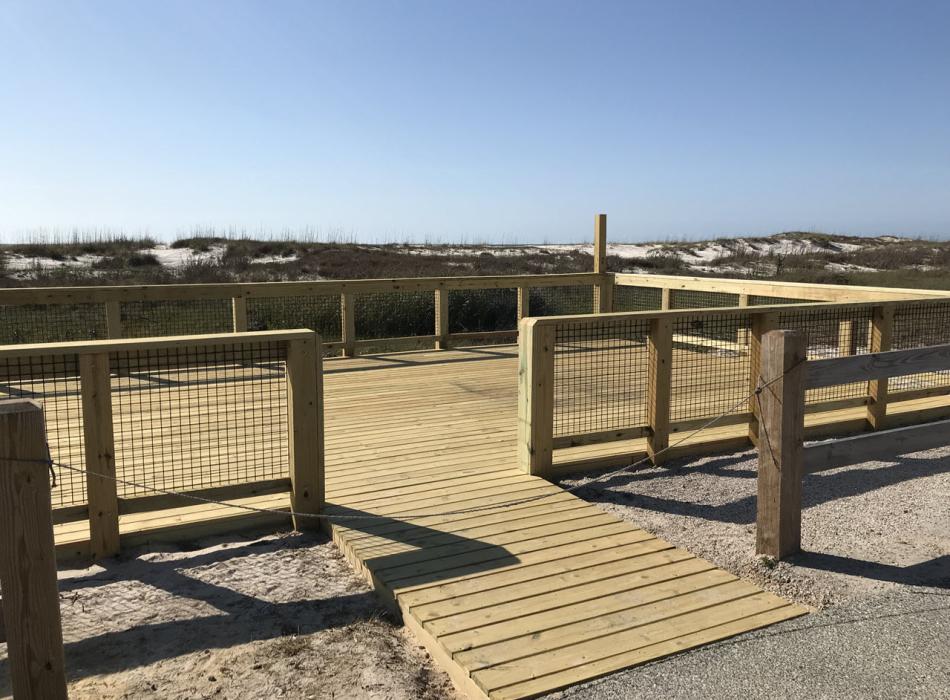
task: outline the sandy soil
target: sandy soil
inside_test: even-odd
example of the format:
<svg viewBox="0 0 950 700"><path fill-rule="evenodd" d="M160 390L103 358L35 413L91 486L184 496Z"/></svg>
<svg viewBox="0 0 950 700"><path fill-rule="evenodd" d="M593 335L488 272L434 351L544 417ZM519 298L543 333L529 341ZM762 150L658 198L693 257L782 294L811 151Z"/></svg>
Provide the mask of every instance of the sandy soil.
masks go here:
<svg viewBox="0 0 950 700"><path fill-rule="evenodd" d="M61 604L70 694L72 698L356 698L404 700L450 698L454 696L451 683L399 624L384 611L370 589L352 571L333 544L320 535L286 534L257 537L207 540L159 551L139 551L88 569L61 572ZM0 645L0 696L10 696L5 644Z"/></svg>

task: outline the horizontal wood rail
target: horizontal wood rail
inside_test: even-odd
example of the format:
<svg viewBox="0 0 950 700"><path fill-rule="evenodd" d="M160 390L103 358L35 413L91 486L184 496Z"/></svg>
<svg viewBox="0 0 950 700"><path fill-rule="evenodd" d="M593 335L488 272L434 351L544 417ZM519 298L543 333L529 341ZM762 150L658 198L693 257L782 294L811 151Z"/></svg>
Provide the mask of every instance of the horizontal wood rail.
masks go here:
<svg viewBox="0 0 950 700"><path fill-rule="evenodd" d="M805 393L807 389L863 381L884 383L892 377L950 370L950 344L897 351L880 352L863 356L807 361L805 337L793 331L769 331L763 339L759 378L762 432L759 447L757 526L757 552L780 559L801 550L801 484L803 475L918 451L950 445L950 420L899 427L868 434L829 440L804 447ZM878 410L869 420L873 427L880 427L886 415L886 404L874 403L876 397L870 397L869 411Z"/></svg>

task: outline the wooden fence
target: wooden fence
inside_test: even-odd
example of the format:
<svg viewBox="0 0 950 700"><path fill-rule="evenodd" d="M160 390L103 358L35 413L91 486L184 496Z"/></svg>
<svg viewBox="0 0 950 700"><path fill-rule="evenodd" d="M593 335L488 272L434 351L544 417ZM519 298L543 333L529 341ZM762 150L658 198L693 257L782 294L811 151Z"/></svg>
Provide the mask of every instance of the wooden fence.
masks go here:
<svg viewBox="0 0 950 700"><path fill-rule="evenodd" d="M868 423L878 427L887 413L882 398L886 397L888 380L898 377L950 370L950 344L858 356L807 361L805 337L800 333L791 331L771 331L763 337L759 385L765 388L760 393L762 436L759 444L756 552L780 559L801 550L801 489L804 475L950 444L950 419L826 441L804 446L805 398L807 390L867 380L872 389L871 401L868 406Z"/></svg>
<svg viewBox="0 0 950 700"><path fill-rule="evenodd" d="M295 512L319 513L324 497L324 473L321 351L319 337L309 329L167 338L8 346L0 348L0 397L42 397L46 412L50 455L65 466L56 470L58 483L53 491L54 522L88 527L88 551L68 552L72 555L110 556L120 550L120 517L187 504L178 497L153 491L180 491L207 498L226 499L289 491Z"/></svg>

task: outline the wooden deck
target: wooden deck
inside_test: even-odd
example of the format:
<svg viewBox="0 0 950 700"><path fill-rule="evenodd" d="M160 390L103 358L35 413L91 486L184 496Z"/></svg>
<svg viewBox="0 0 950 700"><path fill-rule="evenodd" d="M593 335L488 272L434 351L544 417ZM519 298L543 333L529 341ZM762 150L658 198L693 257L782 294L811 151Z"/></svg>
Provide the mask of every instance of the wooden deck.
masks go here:
<svg viewBox="0 0 950 700"><path fill-rule="evenodd" d="M385 515L385 520L358 520L332 524L332 536L357 571L366 577L464 691L473 697L516 698L533 696L805 613L805 609L774 596L538 478L528 476L515 468L517 364L513 347L453 351L421 352L328 361L325 384L328 513ZM182 524L195 523L203 532L226 531L249 516L222 506L194 505L167 511L121 516L124 544L175 536ZM643 439L560 450L555 465L566 470L579 459L624 464L646 452ZM812 430L831 424L860 426L865 410L859 407L808 415ZM80 550L88 527L83 522L57 526L59 548ZM716 427L709 433L722 446L743 444L746 425ZM544 499L489 511L451 515L438 514L505 502L546 494ZM946 404L946 396L890 406L893 413L914 412ZM287 507L287 494L270 494L241 499L258 506ZM271 516L255 516L259 523L274 521Z"/></svg>

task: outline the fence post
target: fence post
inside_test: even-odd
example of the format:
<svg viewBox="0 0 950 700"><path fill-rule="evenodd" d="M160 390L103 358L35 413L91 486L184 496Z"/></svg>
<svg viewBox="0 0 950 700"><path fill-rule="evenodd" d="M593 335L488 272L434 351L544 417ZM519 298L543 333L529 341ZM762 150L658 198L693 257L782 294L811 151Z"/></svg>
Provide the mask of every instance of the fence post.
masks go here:
<svg viewBox="0 0 950 700"><path fill-rule="evenodd" d="M435 342L435 349L448 349L449 320L448 297L448 290L442 289L436 289L434 293L435 295L435 334L437 338Z"/></svg>
<svg viewBox="0 0 950 700"><path fill-rule="evenodd" d="M234 333L245 332L248 330L247 311L247 299L243 296L232 297L232 307L233 329Z"/></svg>
<svg viewBox="0 0 950 700"><path fill-rule="evenodd" d="M83 425L83 432L87 495L90 531L90 548L93 559L98 559L116 555L120 550L120 543L115 458L109 353L79 354L79 364Z"/></svg>
<svg viewBox="0 0 950 700"><path fill-rule="evenodd" d="M292 490L291 505L294 512L314 514L320 513L324 503L324 432L322 350L320 339L314 331L305 338L287 341L287 372L289 459L289 470ZM294 517L294 527L299 530L314 529L319 526L319 519Z"/></svg>
<svg viewBox="0 0 950 700"><path fill-rule="evenodd" d="M595 218L595 229L593 253L594 263L594 272L600 275L594 287L593 306L593 313L609 313L613 307L613 277L607 274L607 219L606 214L597 214Z"/></svg>
<svg viewBox="0 0 950 700"><path fill-rule="evenodd" d="M648 376L647 421L650 431L647 442L649 457L654 465L659 465L664 459L656 455L669 446L672 363L672 321L669 317L661 316L650 321L648 340L649 367Z"/></svg>
<svg viewBox="0 0 950 700"><path fill-rule="evenodd" d="M888 305L873 308L869 352L874 353L887 351L891 349L894 321L894 306ZM888 378L870 380L868 384L868 401L866 419L872 429L877 430L884 428L886 420L888 391Z"/></svg>
<svg viewBox="0 0 950 700"><path fill-rule="evenodd" d="M32 400L16 399L0 403L0 584L12 690L17 699L67 699L54 539L51 514L50 471L44 462L48 457L42 408Z"/></svg>
<svg viewBox="0 0 950 700"><path fill-rule="evenodd" d="M342 355L345 357L355 357L355 302L353 293L343 293L341 296L341 325Z"/></svg>
<svg viewBox="0 0 950 700"><path fill-rule="evenodd" d="M841 357L855 355L857 347L857 334L854 333L854 319L839 319L838 326L838 356Z"/></svg>
<svg viewBox="0 0 950 700"><path fill-rule="evenodd" d="M121 309L119 301L107 301L105 304L106 315L107 337L111 339L121 338L123 334L121 318Z"/></svg>
<svg viewBox="0 0 950 700"><path fill-rule="evenodd" d="M555 327L550 325L538 325L538 318L528 318L520 321L518 341L519 346L518 441L518 465L525 473L545 477L550 471L553 462L554 372Z"/></svg>
<svg viewBox="0 0 950 700"><path fill-rule="evenodd" d="M749 362L750 366L749 389L750 394L757 388L760 375L762 340L765 334L777 328L778 322L778 314L766 312L751 314L751 329L749 347ZM749 410L749 438L753 445L758 445L759 427L758 401L751 400Z"/></svg>
<svg viewBox="0 0 950 700"><path fill-rule="evenodd" d="M661 310L667 310L671 309L672 299L672 294L673 290L670 288L661 288Z"/></svg>
<svg viewBox="0 0 950 700"><path fill-rule="evenodd" d="M749 346L751 331L749 328L739 327L737 335L737 344L740 346ZM739 294L738 301L738 306L744 308L749 307L750 303L750 296L747 294Z"/></svg>
<svg viewBox="0 0 950 700"><path fill-rule="evenodd" d="M530 288L525 286L517 287L517 321L519 322L530 315L530 305L529 298Z"/></svg>
<svg viewBox="0 0 950 700"><path fill-rule="evenodd" d="M803 471L805 372L806 345L803 335L798 331L778 330L766 333L762 338L761 367L761 385L769 385L758 394L757 400L761 405L761 436L758 449L756 552L780 559L801 550L801 486Z"/></svg>

